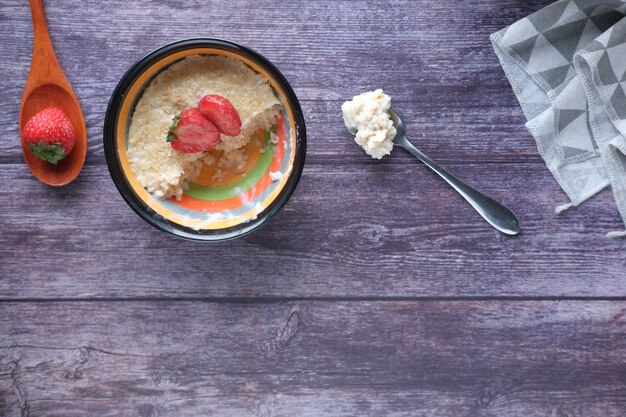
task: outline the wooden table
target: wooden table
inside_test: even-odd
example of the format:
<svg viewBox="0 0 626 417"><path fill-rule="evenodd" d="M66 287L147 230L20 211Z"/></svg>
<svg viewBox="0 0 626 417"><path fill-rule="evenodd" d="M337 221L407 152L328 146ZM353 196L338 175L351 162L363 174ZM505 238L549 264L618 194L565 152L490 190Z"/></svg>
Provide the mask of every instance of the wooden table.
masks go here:
<svg viewBox="0 0 626 417"><path fill-rule="evenodd" d="M623 417L626 413L626 249L624 240L605 238L604 233L623 227L608 190L582 206L555 217L554 207L567 201L538 154L533 140L523 127L523 116L489 43L488 35L547 4L549 0L382 1L133 1L46 1L49 24L58 55L83 107L89 134L88 159L77 181L59 190L37 183L23 163L18 140L18 109L30 62L32 31L27 1L0 0L0 122L3 132L0 148L0 416L278 416ZM167 236L144 222L124 202L111 181L103 156L102 133L104 111L115 85L130 65L149 51L172 40L193 36L216 36L234 40L258 50L276 64L293 85L305 112L309 138L307 162L299 187L285 209L265 228L245 238L222 244L199 244ZM359 92L383 87L407 122L411 138L428 154L461 177L518 212L525 232L510 239L489 228L461 198L419 163L400 152L381 162L372 161L353 144L342 123L339 105Z"/></svg>

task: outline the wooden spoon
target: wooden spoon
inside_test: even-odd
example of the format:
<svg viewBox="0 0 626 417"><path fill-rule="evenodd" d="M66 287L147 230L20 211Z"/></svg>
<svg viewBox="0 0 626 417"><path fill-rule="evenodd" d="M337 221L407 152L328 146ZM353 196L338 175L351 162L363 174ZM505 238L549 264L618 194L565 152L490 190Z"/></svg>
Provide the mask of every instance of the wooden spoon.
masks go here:
<svg viewBox="0 0 626 417"><path fill-rule="evenodd" d="M31 171L41 182L53 186L60 186L68 184L77 177L85 161L87 146L86 126L80 106L71 86L59 64L52 45L46 21L43 0L30 0L34 34L33 53L30 71L23 94L20 110L20 132L22 149L25 160ZM55 165L37 158L23 139L23 129L28 120L38 112L50 106L59 107L67 114L73 126L76 137L76 143L71 153Z"/></svg>

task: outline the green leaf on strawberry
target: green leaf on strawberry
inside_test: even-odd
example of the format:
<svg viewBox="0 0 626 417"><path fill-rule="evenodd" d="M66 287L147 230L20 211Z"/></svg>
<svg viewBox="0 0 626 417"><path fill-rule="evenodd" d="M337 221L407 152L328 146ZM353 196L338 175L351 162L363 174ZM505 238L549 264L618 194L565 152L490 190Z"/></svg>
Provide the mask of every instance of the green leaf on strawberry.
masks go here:
<svg viewBox="0 0 626 417"><path fill-rule="evenodd" d="M66 152L64 148L58 143L48 144L41 139L37 145L31 142L27 143L35 156L46 161L56 165L57 163L65 157Z"/></svg>
<svg viewBox="0 0 626 417"><path fill-rule="evenodd" d="M172 119L172 123L169 128L166 140L167 142L171 142L175 140L176 140L176 138L175 131L181 119L181 115L177 115Z"/></svg>

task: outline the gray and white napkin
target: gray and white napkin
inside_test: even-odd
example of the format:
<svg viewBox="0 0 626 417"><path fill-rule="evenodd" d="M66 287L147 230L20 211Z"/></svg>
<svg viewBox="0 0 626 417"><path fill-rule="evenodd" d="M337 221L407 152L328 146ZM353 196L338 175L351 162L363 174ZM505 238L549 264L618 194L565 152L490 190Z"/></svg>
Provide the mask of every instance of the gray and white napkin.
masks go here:
<svg viewBox="0 0 626 417"><path fill-rule="evenodd" d="M610 184L620 213L626 224L626 18L626 0L560 0L496 33L491 36L496 53L528 120L526 126L536 141L540 153L548 167L571 201L556 208L557 213L570 207L578 205ZM626 232L610 232L609 236L626 236Z"/></svg>

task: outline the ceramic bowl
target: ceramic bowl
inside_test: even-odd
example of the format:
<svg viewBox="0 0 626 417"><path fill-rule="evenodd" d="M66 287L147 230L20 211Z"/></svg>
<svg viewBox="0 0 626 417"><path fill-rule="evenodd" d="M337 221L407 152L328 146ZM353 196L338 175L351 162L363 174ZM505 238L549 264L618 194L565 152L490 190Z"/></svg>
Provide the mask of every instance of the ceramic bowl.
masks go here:
<svg viewBox="0 0 626 417"><path fill-rule="evenodd" d="M296 96L288 82L275 66L260 54L244 46L229 41L210 38L194 38L173 42L151 52L132 66L119 82L109 102L104 125L104 148L108 167L114 183L124 199L135 212L150 224L163 231L180 237L201 241L218 241L240 237L258 228L271 219L286 204L297 185L304 165L306 150L306 134L303 114ZM282 116L275 127L279 142L274 145L270 143L255 165L239 183L213 188L192 183L180 201L173 199L162 200L150 194L141 186L129 163L127 152L127 142L129 127L136 103L153 78L170 65L190 55L196 54L225 55L241 61L268 80L281 104ZM283 175L279 181L271 181L270 172L280 171Z"/></svg>

